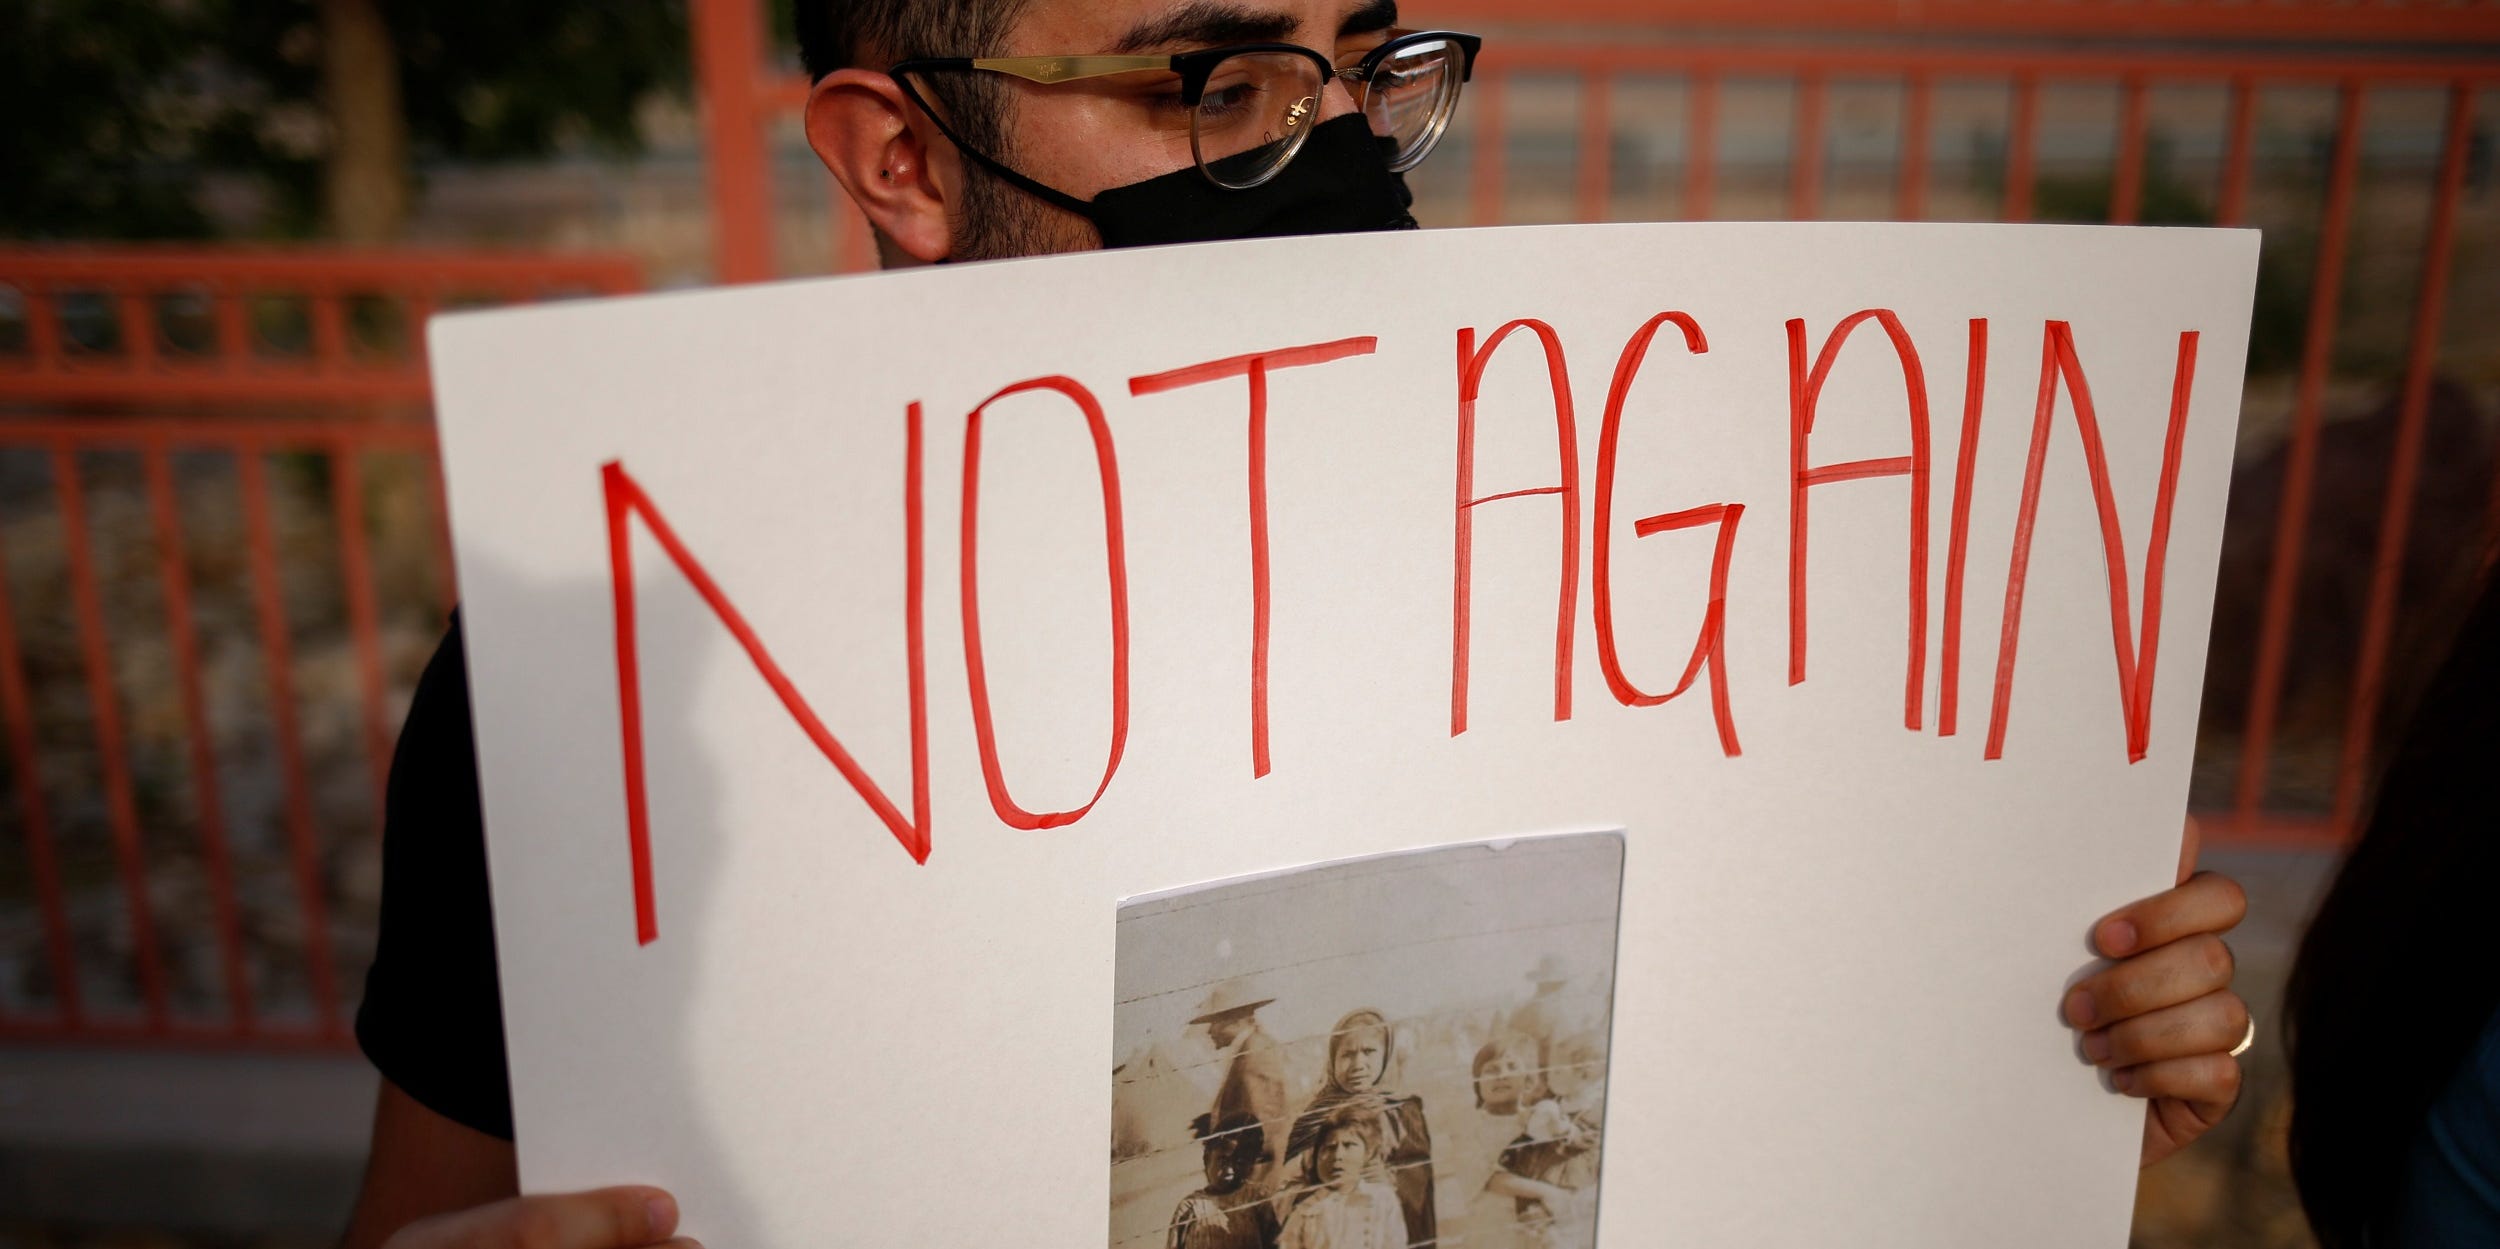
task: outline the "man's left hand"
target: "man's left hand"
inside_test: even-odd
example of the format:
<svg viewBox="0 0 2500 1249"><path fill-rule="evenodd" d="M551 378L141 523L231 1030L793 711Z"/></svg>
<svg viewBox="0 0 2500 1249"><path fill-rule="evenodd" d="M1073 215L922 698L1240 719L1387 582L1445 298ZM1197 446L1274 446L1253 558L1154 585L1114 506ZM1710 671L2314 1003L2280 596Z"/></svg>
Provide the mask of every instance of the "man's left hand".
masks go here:
<svg viewBox="0 0 2500 1249"><path fill-rule="evenodd" d="M2079 1031L2085 1058L2106 1072L2120 1093L2149 1100L2141 1165L2157 1163L2218 1124L2235 1103L2241 1083L2240 1061L2229 1053L2247 1036L2250 1017L2245 1003L2231 988L2234 958L2220 936L2239 923L2246 913L2245 894L2232 879L2213 872L2193 872L2198 832L2188 827L2178 887L2122 908L2099 921L2091 931L2094 949L2116 962L2072 987L2063 1004L2063 1017Z"/></svg>

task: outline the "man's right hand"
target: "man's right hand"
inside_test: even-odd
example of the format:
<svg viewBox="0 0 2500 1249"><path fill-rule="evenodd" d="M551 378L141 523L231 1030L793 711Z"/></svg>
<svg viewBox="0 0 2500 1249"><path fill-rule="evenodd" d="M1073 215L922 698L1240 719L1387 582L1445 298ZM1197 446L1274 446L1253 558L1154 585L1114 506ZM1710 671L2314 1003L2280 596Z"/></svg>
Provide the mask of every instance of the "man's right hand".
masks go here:
<svg viewBox="0 0 2500 1249"><path fill-rule="evenodd" d="M648 1186L617 1187L582 1193L520 1197L513 1145L437 1114L386 1079L381 1082L365 1179L341 1249L699 1249L692 1240L676 1237L679 1209L670 1193Z"/></svg>
<svg viewBox="0 0 2500 1249"><path fill-rule="evenodd" d="M694 1240L675 1236L678 1214L676 1203L665 1191L647 1187L618 1187L572 1194L520 1197L421 1219L398 1230L384 1244L389 1249L701 1249Z"/></svg>

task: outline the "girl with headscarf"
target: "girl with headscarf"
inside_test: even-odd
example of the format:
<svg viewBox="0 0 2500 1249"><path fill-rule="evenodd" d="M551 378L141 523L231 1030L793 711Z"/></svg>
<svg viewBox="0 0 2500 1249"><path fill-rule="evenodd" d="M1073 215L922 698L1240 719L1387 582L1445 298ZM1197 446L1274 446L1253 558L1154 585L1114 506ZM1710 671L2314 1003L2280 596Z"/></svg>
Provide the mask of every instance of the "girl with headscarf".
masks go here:
<svg viewBox="0 0 2500 1249"><path fill-rule="evenodd" d="M1401 1208L1409 1249L1430 1249L1438 1242L1430 1137L1420 1096L1395 1094L1384 1087L1394 1053L1395 1034L1381 1011L1361 1008L1341 1018L1330 1033L1327 1068L1323 1085L1292 1125L1286 1153L1288 1161L1312 1148L1328 1115L1341 1107L1355 1107L1374 1115L1380 1125L1386 1165Z"/></svg>

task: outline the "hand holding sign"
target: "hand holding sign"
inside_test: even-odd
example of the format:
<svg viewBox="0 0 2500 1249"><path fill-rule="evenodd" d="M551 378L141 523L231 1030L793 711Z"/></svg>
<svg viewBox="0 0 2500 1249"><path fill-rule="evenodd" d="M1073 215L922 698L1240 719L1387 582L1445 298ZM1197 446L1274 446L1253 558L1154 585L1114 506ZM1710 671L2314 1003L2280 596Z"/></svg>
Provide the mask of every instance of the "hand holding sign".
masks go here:
<svg viewBox="0 0 2500 1249"><path fill-rule="evenodd" d="M481 1207L434 1216L407 1225L385 1242L384 1249L702 1249L692 1238L674 1236L679 1217L676 1202L667 1192L647 1187L619 1187L585 1192L521 1197Z"/></svg>
<svg viewBox="0 0 2500 1249"><path fill-rule="evenodd" d="M2119 962L2070 989L2062 1010L2081 1035L2081 1048L2088 1061L2110 1071L2114 1087L2129 1096L2149 1099L2142 1160L2147 1167L2185 1147L2221 1121L2235 1103L2242 1079L2237 1047L2251 1034L2247 1004L2231 988L2235 960L2221 938L2244 918L2247 898L2237 882L2217 873L2194 871L2199 832L2193 819L2187 824L2178 887L2121 909L2094 925L2092 939L2098 952Z"/></svg>

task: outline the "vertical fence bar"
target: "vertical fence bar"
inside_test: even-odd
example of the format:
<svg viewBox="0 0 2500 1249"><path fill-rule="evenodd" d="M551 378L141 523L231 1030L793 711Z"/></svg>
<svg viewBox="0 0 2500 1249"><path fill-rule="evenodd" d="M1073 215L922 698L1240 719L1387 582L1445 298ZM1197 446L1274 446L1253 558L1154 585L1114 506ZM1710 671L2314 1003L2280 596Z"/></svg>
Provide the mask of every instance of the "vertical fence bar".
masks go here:
<svg viewBox="0 0 2500 1249"><path fill-rule="evenodd" d="M239 910L223 816L221 791L203 684L189 584L188 563L167 450L163 442L152 442L144 451L146 487L158 549L161 583L198 817L198 832L202 859L209 886L229 1016L236 1036L250 1035L253 1023L252 991L244 956Z"/></svg>
<svg viewBox="0 0 2500 1249"><path fill-rule="evenodd" d="M1805 221L1815 219L1819 214L1825 158L1825 122L1827 83L1821 73L1808 73L1800 77L1797 91L1794 142L1795 151L1792 159L1789 215L1792 220Z"/></svg>
<svg viewBox="0 0 2500 1249"><path fill-rule="evenodd" d="M362 703L362 727L378 829L383 811L392 741L386 715L387 694L380 651L378 613L366 529L362 457L352 438L343 437L331 447L334 524L338 532L338 554Z"/></svg>
<svg viewBox="0 0 2500 1249"><path fill-rule="evenodd" d="M2392 636L2413 510L2430 392L2436 371L2458 210L2463 195L2473 121L2474 90L2469 83L2451 85L2445 137L2405 372L2398 425L2375 554L2365 624L2337 772L2332 821L2339 834L2349 834L2359 811L2384 684L2385 657Z"/></svg>
<svg viewBox="0 0 2500 1249"><path fill-rule="evenodd" d="M2142 75L2129 75L2123 81L2119 141L2109 220L2117 224L2134 224L2139 220L2146 172L2147 88Z"/></svg>
<svg viewBox="0 0 2500 1249"><path fill-rule="evenodd" d="M428 340L428 324L438 308L436 298L432 291L421 291L408 297L405 304L410 326L409 344L411 359L421 366L431 360Z"/></svg>
<svg viewBox="0 0 2500 1249"><path fill-rule="evenodd" d="M9 590L8 563L4 548L0 548L0 722L4 722L20 814L25 826L29 872L43 924L60 1025L73 1033L85 1023L72 930L67 917L48 804L44 801L32 703L25 676Z"/></svg>
<svg viewBox="0 0 2500 1249"><path fill-rule="evenodd" d="M228 376L241 375L251 367L253 351L245 292L235 284L220 284L212 293L214 329L219 368Z"/></svg>
<svg viewBox="0 0 2500 1249"><path fill-rule="evenodd" d="M1715 188L1718 88L1718 78L1710 71L1695 71L1688 81L1688 134L1682 216L1689 220L1706 220L1712 217Z"/></svg>
<svg viewBox="0 0 2500 1249"><path fill-rule="evenodd" d="M322 1035L334 1038L341 1035L334 966L319 845L314 827L310 786L297 723L289 630L284 611L263 446L247 443L237 448L238 478L244 514L250 578L268 686L273 729L286 795L286 823L303 924L307 977Z"/></svg>
<svg viewBox="0 0 2500 1249"><path fill-rule="evenodd" d="M320 290L311 299L311 320L314 369L334 375L344 371L349 363L343 298L333 290Z"/></svg>
<svg viewBox="0 0 2500 1249"><path fill-rule="evenodd" d="M1903 220L1920 220L1925 218L1932 105L1932 80L1925 73L1915 73L1907 79L1901 134L1899 177L1895 213Z"/></svg>
<svg viewBox="0 0 2500 1249"><path fill-rule="evenodd" d="M756 282L773 276L773 199L763 117L757 107L758 77L762 69L761 5L752 0L693 0L689 13L714 230L716 277L722 283Z"/></svg>
<svg viewBox="0 0 2500 1249"><path fill-rule="evenodd" d="M112 666L112 648L107 638L83 493L74 449L65 441L52 447L51 458L62 522L64 550L107 807L119 873L127 905L136 963L150 1031L161 1033L170 1029L170 1000L162 952L154 919L145 854L134 801L127 743Z"/></svg>
<svg viewBox="0 0 2500 1249"><path fill-rule="evenodd" d="M1504 175L1507 158L1504 119L1506 74L1485 75L1474 88L1474 150L1471 170L1470 219L1476 225L1498 225L1503 218Z"/></svg>
<svg viewBox="0 0 2500 1249"><path fill-rule="evenodd" d="M2007 143L2007 157L2002 217L2009 222L2028 221L2032 214L2035 174L2035 157L2039 84L2036 74L2027 71L2016 74Z"/></svg>
<svg viewBox="0 0 2500 1249"><path fill-rule="evenodd" d="M149 294L143 290L123 290L117 296L117 320L119 324L124 355L133 370L143 373L154 370L158 357L156 328Z"/></svg>
<svg viewBox="0 0 2500 1249"><path fill-rule="evenodd" d="M1592 70L1584 80L1578 157L1576 195L1578 220L1585 222L1603 222L1611 216L1610 205L1613 174L1612 78L1604 72Z"/></svg>
<svg viewBox="0 0 2500 1249"><path fill-rule="evenodd" d="M56 292L46 282L31 279L22 286L26 303L28 346L33 371L39 375L57 375L66 369L58 312Z"/></svg>
<svg viewBox="0 0 2500 1249"><path fill-rule="evenodd" d="M2256 102L2255 85L2249 77L2239 76L2230 81L2225 164L2218 213L2219 224L2236 227L2244 222L2253 155Z"/></svg>
<svg viewBox="0 0 2500 1249"><path fill-rule="evenodd" d="M2357 182L2364 88L2349 78L2340 84L2336 131L2326 207L2295 405L2294 422L2263 610L2249 718L2235 792L2235 818L2243 828L2253 824L2263 798L2299 582L2325 387L2331 372L2346 253Z"/></svg>

